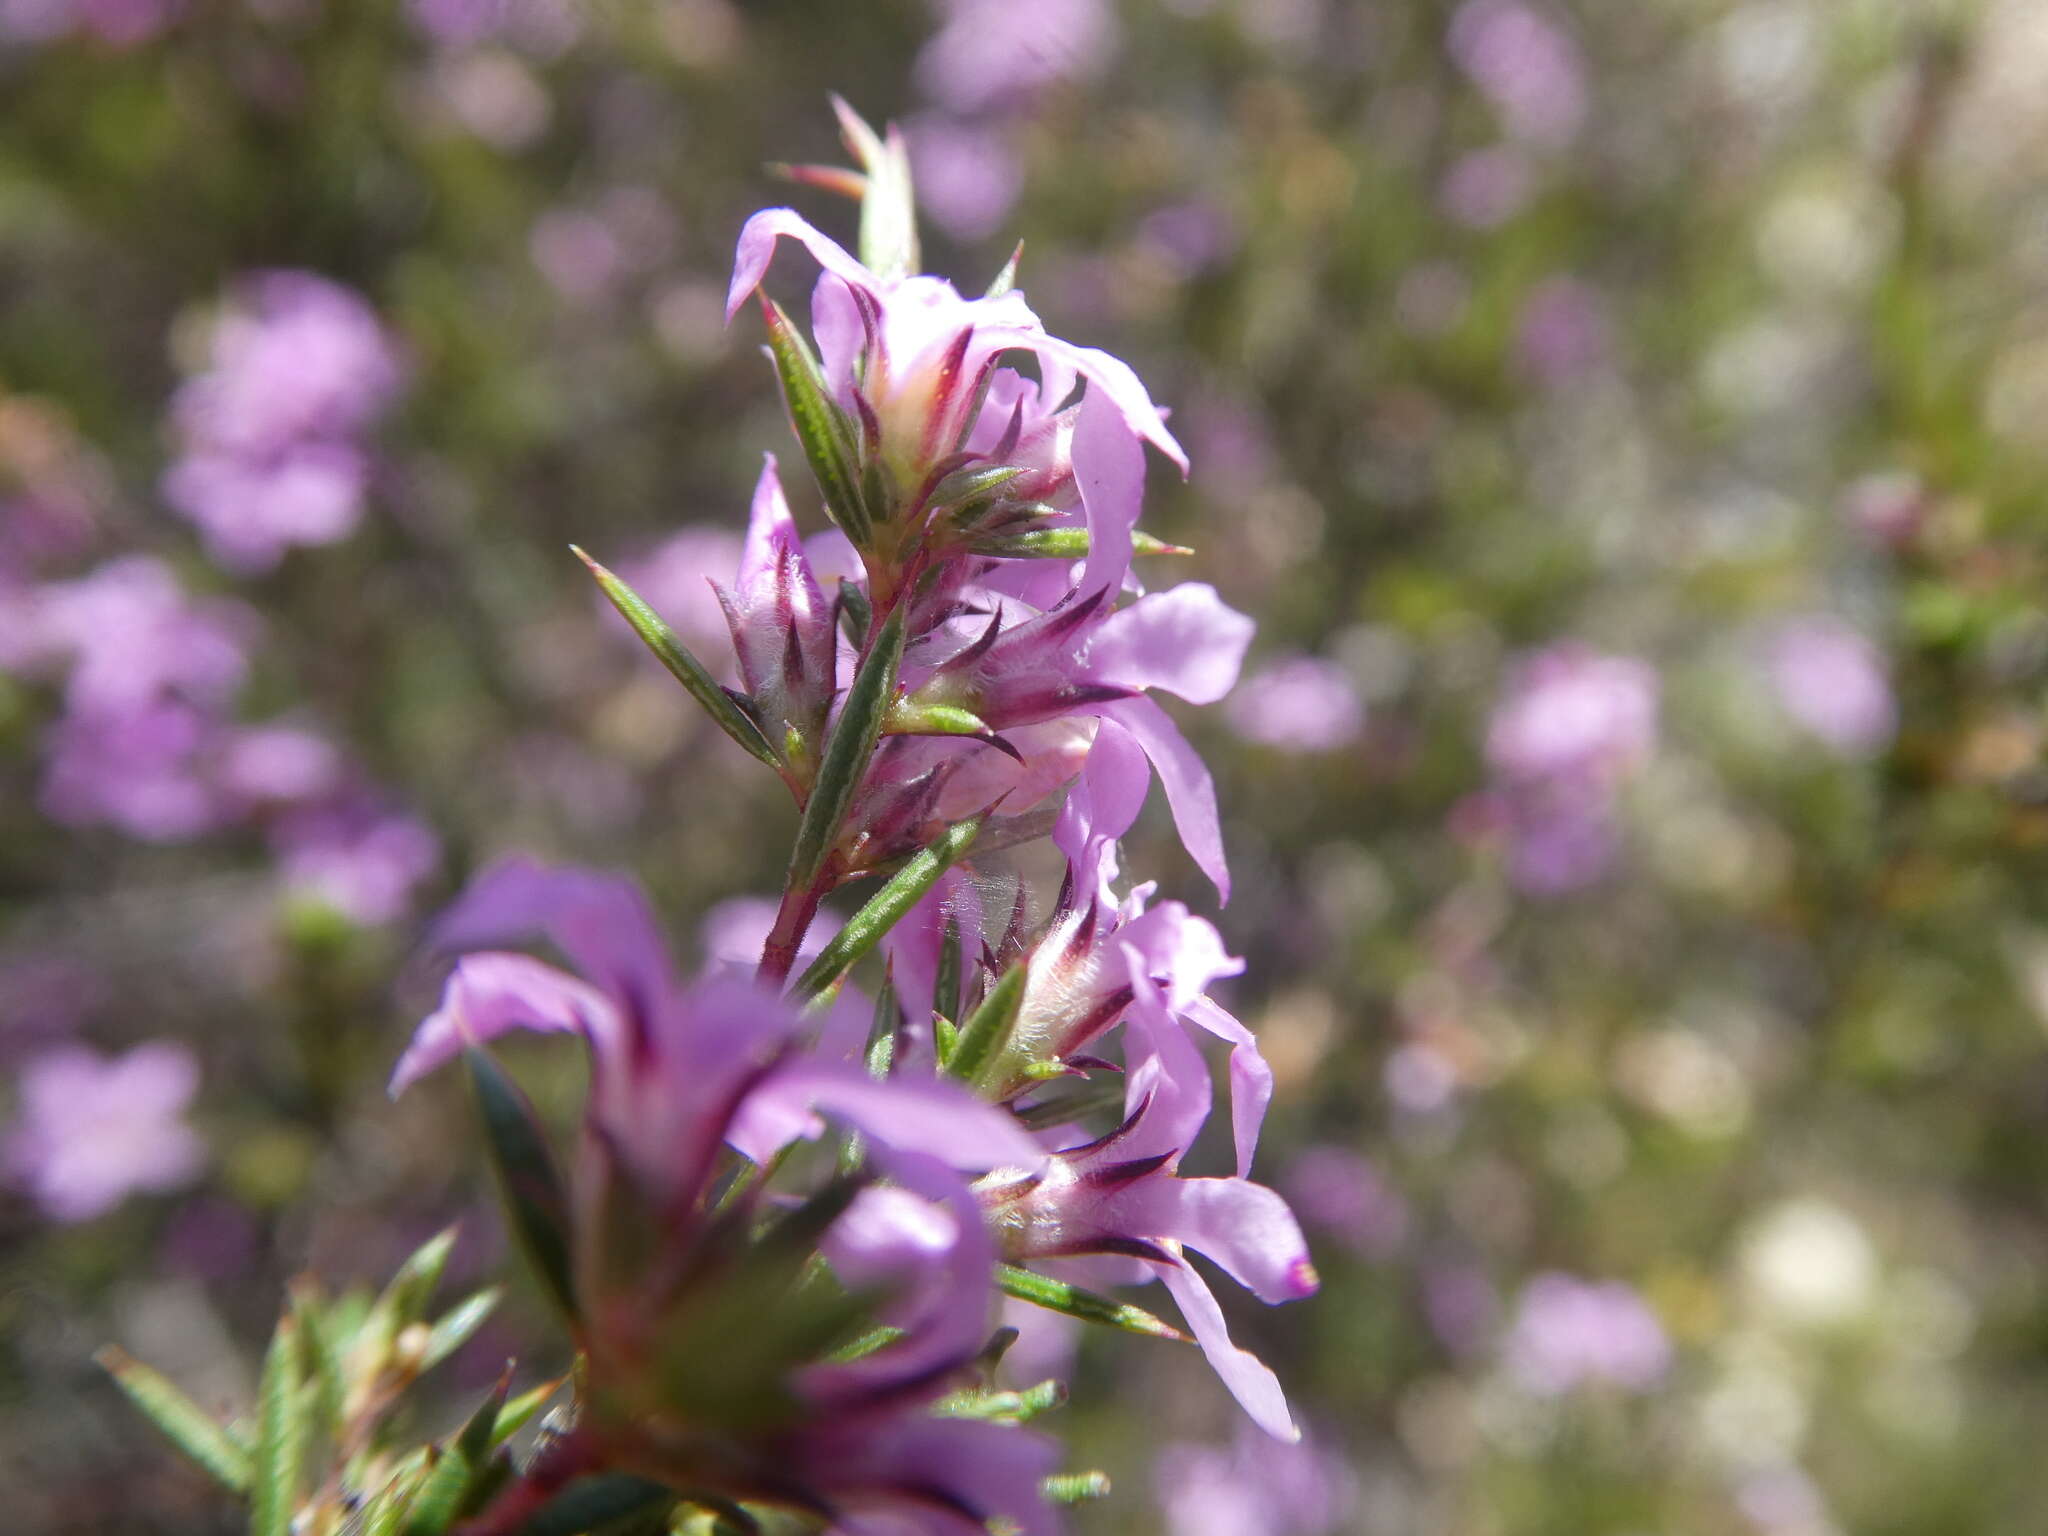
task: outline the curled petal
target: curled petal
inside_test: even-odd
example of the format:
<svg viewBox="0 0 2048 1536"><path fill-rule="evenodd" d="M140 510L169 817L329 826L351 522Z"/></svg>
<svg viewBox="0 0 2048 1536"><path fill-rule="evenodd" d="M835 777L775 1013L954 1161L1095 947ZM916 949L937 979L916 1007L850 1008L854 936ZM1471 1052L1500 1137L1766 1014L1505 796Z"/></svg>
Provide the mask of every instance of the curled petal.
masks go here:
<svg viewBox="0 0 2048 1536"><path fill-rule="evenodd" d="M1189 466L1187 456L1165 424L1165 420L1139 378L1127 363L1099 349L1079 346L1041 332L1020 330L1013 336L1005 336L992 327L982 334L985 340L1032 351L1049 362L1062 364L1090 382L1090 394L1100 392L1131 432L1156 446L1186 475Z"/></svg>
<svg viewBox="0 0 2048 1536"><path fill-rule="evenodd" d="M1238 1177L1248 1176L1274 1086L1274 1073L1260 1051L1253 1035L1241 1022L1206 996L1191 1001L1182 1015L1214 1035L1233 1043L1230 1060L1232 1125Z"/></svg>
<svg viewBox="0 0 2048 1536"><path fill-rule="evenodd" d="M597 989L527 955L487 951L466 956L448 977L440 1007L420 1025L392 1076L388 1091L395 1098L414 1082L461 1053L466 1044L484 1042L513 1029L580 1033L599 1057L615 1050L621 1026L615 1005Z"/></svg>
<svg viewBox="0 0 2048 1536"><path fill-rule="evenodd" d="M1046 1155L1009 1114L948 1083L891 1079L879 1082L851 1064L802 1059L777 1072L750 1095L740 1120L755 1130L754 1141L771 1127L787 1141L820 1133L820 1114L842 1119L874 1141L899 1151L931 1157L956 1168L985 1170L1001 1166L1035 1168L1043 1164Z"/></svg>
<svg viewBox="0 0 2048 1536"><path fill-rule="evenodd" d="M1072 444L1073 469L1089 535L1089 549L1076 590L1086 593L1120 591L1130 571L1133 554L1133 533L1142 508L1144 461L1141 444L1107 399L1090 392L1079 408Z"/></svg>
<svg viewBox="0 0 2048 1536"><path fill-rule="evenodd" d="M1092 852L1123 837L1135 822L1150 787L1150 768L1138 743L1115 719L1100 720L1079 778L1063 806L1054 833L1055 844L1078 870L1093 870L1100 860Z"/></svg>
<svg viewBox="0 0 2048 1536"><path fill-rule="evenodd" d="M728 322L748 296L758 288L771 262L777 242L785 236L799 240L826 271L852 287L876 294L883 290L879 279L848 252L788 207L761 210L749 218L739 238L726 310Z"/></svg>

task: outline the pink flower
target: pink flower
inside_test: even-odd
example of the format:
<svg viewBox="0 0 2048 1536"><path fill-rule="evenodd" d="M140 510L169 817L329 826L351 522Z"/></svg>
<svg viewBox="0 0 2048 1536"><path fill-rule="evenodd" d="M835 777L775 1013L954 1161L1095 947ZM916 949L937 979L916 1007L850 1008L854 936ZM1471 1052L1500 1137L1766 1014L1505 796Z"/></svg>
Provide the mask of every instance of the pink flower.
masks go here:
<svg viewBox="0 0 2048 1536"><path fill-rule="evenodd" d="M1225 715L1234 730L1247 740L1295 753L1327 752L1354 742L1364 726L1364 708L1348 673L1337 664L1311 656L1297 655L1277 659L1241 682L1229 695Z"/></svg>
<svg viewBox="0 0 2048 1536"><path fill-rule="evenodd" d="M1632 1288L1618 1282L1590 1282L1560 1273L1541 1273L1528 1282L1520 1294L1504 1353L1510 1373L1531 1392L1555 1396L1585 1385L1603 1384L1634 1392L1648 1391L1660 1382L1670 1367L1670 1344L1655 1315Z"/></svg>
<svg viewBox="0 0 2048 1536"><path fill-rule="evenodd" d="M198 1064L181 1045L152 1041L118 1058L103 1057L85 1047L65 1046L30 1059L20 1075L18 1114L6 1140L6 1163L50 1216L66 1223L92 1219L114 1208L132 1192L176 1189L195 1177L204 1159L204 1144L182 1119L198 1085Z"/></svg>
<svg viewBox="0 0 2048 1536"><path fill-rule="evenodd" d="M1834 616L1811 615L1786 622L1772 635L1768 648L1768 672L1780 702L1794 721L1827 747L1844 756L1869 756L1889 744L1897 725L1897 710L1882 653L1862 634Z"/></svg>

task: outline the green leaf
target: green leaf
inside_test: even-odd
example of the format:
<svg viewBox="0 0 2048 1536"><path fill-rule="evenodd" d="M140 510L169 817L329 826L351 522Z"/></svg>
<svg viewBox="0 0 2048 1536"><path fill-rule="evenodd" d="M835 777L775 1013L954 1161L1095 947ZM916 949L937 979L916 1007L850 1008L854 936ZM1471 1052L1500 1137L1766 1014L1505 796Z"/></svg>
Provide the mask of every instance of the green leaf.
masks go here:
<svg viewBox="0 0 2048 1536"><path fill-rule="evenodd" d="M342 1426L347 1381L336 1352L330 1326L319 1292L308 1280L291 1284L289 1297L303 1354L302 1368L309 1381L309 1398L313 1409L307 1428L308 1438L337 1436Z"/></svg>
<svg viewBox="0 0 2048 1536"><path fill-rule="evenodd" d="M1020 1391L973 1389L955 1393L941 1399L932 1406L931 1412L937 1416L1020 1423L1064 1404L1067 1394L1064 1385L1056 1380L1047 1380Z"/></svg>
<svg viewBox="0 0 2048 1536"><path fill-rule="evenodd" d="M423 1320L443 1275L457 1238L457 1228L451 1225L430 1238L404 1262L380 1295L377 1307L391 1316L394 1333Z"/></svg>
<svg viewBox="0 0 2048 1536"><path fill-rule="evenodd" d="M998 1081L1024 1000L1027 976L1026 963L1021 959L1012 964L964 1024L945 1067L948 1073L983 1093L1009 1086Z"/></svg>
<svg viewBox="0 0 2048 1536"><path fill-rule="evenodd" d="M1072 1474L1057 1474L1043 1479L1040 1492L1048 1502L1060 1505L1070 1505L1107 1498L1112 1491L1111 1479L1105 1471L1093 1470Z"/></svg>
<svg viewBox="0 0 2048 1536"><path fill-rule="evenodd" d="M524 1094L493 1058L473 1044L464 1047L464 1057L484 1127L495 1172L513 1230L548 1295L567 1319L574 1320L576 1309L569 1244L567 1200L548 1143Z"/></svg>
<svg viewBox="0 0 2048 1536"><path fill-rule="evenodd" d="M675 1494L659 1484L626 1474L608 1474L580 1480L561 1491L519 1525L513 1536L581 1536L608 1524L672 1507L679 1501Z"/></svg>
<svg viewBox="0 0 2048 1536"><path fill-rule="evenodd" d="M570 545L572 552L586 565L608 599L660 661L734 742L768 766L780 770L780 760L757 724L741 710L660 616L626 583L576 545Z"/></svg>
<svg viewBox="0 0 2048 1536"><path fill-rule="evenodd" d="M94 1357L130 1399L186 1455L229 1491L242 1495L249 1489L252 1474L251 1459L246 1449L234 1441L219 1424L164 1376L111 1345L100 1350Z"/></svg>
<svg viewBox="0 0 2048 1536"><path fill-rule="evenodd" d="M438 1448L438 1457L411 1505L411 1516L404 1528L406 1536L442 1536L457 1519L477 1509L486 1490L497 1421L509 1388L509 1369L451 1443Z"/></svg>
<svg viewBox="0 0 2048 1536"><path fill-rule="evenodd" d="M905 641L905 615L901 604L890 612L854 677L840 715L827 742L818 773L808 796L789 867L787 889L812 890L839 835L843 821L870 763L888 710L894 702L897 676Z"/></svg>
<svg viewBox="0 0 2048 1536"><path fill-rule="evenodd" d="M933 735L962 736L993 740L994 733L987 723L971 711L959 706L940 704L914 704L906 699L895 702L885 722L884 733L894 735Z"/></svg>
<svg viewBox="0 0 2048 1536"><path fill-rule="evenodd" d="M493 1285L475 1293L441 1316L433 1325L421 1359L420 1369L424 1371L438 1364L466 1343L495 1309L502 1297L502 1289Z"/></svg>
<svg viewBox="0 0 2048 1536"><path fill-rule="evenodd" d="M800 1004L814 999L869 952L934 886L942 874L970 848L985 819L979 816L952 826L910 859L855 913L800 976L791 993Z"/></svg>
<svg viewBox="0 0 2048 1536"><path fill-rule="evenodd" d="M777 304L763 295L762 302L769 347L794 432L820 490L826 510L857 547L864 547L871 541L872 525L850 422L830 395L820 366L808 343Z"/></svg>
<svg viewBox="0 0 2048 1536"><path fill-rule="evenodd" d="M870 1075L879 1080L887 1077L893 1067L901 1018L893 981L893 968L885 973L883 982L877 994L871 1029L865 1047L863 1061Z"/></svg>
<svg viewBox="0 0 2048 1536"><path fill-rule="evenodd" d="M996 534L975 541L968 546L973 553L995 558L1043 558L1082 559L1089 553L1090 541L1086 528L1061 527L1029 530L1011 534ZM1193 549L1166 543L1148 534L1133 531L1133 555L1192 555Z"/></svg>
<svg viewBox="0 0 2048 1536"><path fill-rule="evenodd" d="M1137 1334L1183 1342L1193 1342L1187 1334L1145 1310L1015 1266L999 1263L996 1267L996 1283L1003 1294L1082 1320Z"/></svg>
<svg viewBox="0 0 2048 1536"><path fill-rule="evenodd" d="M301 1350L296 1319L289 1312L279 1321L266 1355L259 1386L257 1406L258 1434L251 1472L251 1536L289 1536L296 1508L307 1443L308 1401L301 1372Z"/></svg>

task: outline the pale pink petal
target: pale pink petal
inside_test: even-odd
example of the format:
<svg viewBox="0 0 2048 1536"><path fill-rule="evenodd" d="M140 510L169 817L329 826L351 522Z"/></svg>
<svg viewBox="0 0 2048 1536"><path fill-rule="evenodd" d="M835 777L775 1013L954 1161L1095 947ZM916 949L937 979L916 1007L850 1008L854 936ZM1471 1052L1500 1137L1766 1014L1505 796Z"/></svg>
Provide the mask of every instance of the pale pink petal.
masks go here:
<svg viewBox="0 0 2048 1536"><path fill-rule="evenodd" d="M1259 1427L1278 1440L1290 1443L1300 1440L1300 1432L1293 1419L1277 1377L1262 1361L1232 1343L1223 1314L1205 1282L1186 1264L1153 1266L1180 1308L1188 1328L1223 1383Z"/></svg>
<svg viewBox="0 0 2048 1536"><path fill-rule="evenodd" d="M770 208L753 214L742 229L736 252L735 264L725 313L729 322L747 296L758 288L770 264L778 240L786 236L800 241L825 270L849 285L879 295L885 290L879 279L848 252L789 208Z"/></svg>
<svg viewBox="0 0 2048 1536"><path fill-rule="evenodd" d="M1194 703L1209 704L1220 700L1235 685L1255 627L1252 620L1223 603L1209 584L1189 582L1143 597L1107 617L1090 640L1085 662L1090 678L1133 688L1162 688Z"/></svg>
<svg viewBox="0 0 2048 1536"><path fill-rule="evenodd" d="M1101 706L1096 712L1124 727L1138 742L1158 773L1183 844L1197 865L1216 884L1221 904L1229 903L1230 877L1224 851L1213 781L1205 765L1163 709L1149 698L1137 697Z"/></svg>
<svg viewBox="0 0 2048 1536"><path fill-rule="evenodd" d="M513 1029L580 1033L599 1052L613 1048L621 1027L615 1006L595 988L527 955L486 951L465 956L447 979L440 1007L420 1025L392 1075L388 1091L394 1098L419 1079L461 1053L466 1044L484 1042Z"/></svg>

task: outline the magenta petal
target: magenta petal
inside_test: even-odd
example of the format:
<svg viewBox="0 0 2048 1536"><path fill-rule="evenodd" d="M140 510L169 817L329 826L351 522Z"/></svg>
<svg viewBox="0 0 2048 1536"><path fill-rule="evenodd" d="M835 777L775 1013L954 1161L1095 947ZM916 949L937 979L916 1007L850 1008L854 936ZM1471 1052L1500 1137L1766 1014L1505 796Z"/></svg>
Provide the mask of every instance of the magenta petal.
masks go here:
<svg viewBox="0 0 2048 1536"><path fill-rule="evenodd" d="M674 994L675 982L654 916L639 888L627 878L574 867L551 869L520 855L497 861L474 880L434 930L433 946L447 953L545 935L598 989L645 1009Z"/></svg>
<svg viewBox="0 0 2048 1536"><path fill-rule="evenodd" d="M1186 1264L1154 1266L1179 1307L1187 1326L1225 1386L1259 1427L1275 1438L1291 1444L1301 1439L1276 1376L1262 1361L1232 1343L1223 1314L1205 1282Z"/></svg>
<svg viewBox="0 0 2048 1536"><path fill-rule="evenodd" d="M1200 758L1161 707L1147 697L1117 701L1100 707L1098 713L1122 726L1137 740L1158 773L1183 844L1199 868L1215 883L1221 903L1228 904L1231 881L1224 853L1213 780Z"/></svg>
<svg viewBox="0 0 2048 1536"><path fill-rule="evenodd" d="M879 294L883 288L878 278L848 252L789 208L770 208L752 215L742 230L737 247L734 270L727 300L726 317L729 322L748 295L757 289L771 262L778 239L786 236L799 240L826 271L852 286Z"/></svg>
<svg viewBox="0 0 2048 1536"><path fill-rule="evenodd" d="M1121 590L1132 565L1133 533L1143 506L1144 459L1141 444L1108 401L1091 392L1083 400L1076 421L1071 451L1075 481L1079 490L1091 545L1075 590L1088 595L1106 589L1113 595Z"/></svg>
<svg viewBox="0 0 2048 1536"><path fill-rule="evenodd" d="M1281 1195L1264 1186L1237 1178L1154 1178L1137 1182L1114 1201L1114 1218L1132 1231L1156 1238L1170 1238L1210 1258L1268 1305L1301 1299L1314 1293L1319 1284L1300 1227Z"/></svg>
<svg viewBox="0 0 2048 1536"><path fill-rule="evenodd" d="M466 1044L486 1041L512 1029L581 1033L598 1053L611 1049L621 1029L615 1007L599 990L527 955L487 951L466 956L448 977L440 1007L421 1024L391 1077L389 1092L395 1098L414 1082L460 1053Z"/></svg>
<svg viewBox="0 0 2048 1536"><path fill-rule="evenodd" d="M830 1115L844 1120L877 1142L903 1152L930 1156L955 1167L980 1171L1008 1165L1032 1170L1043 1164L1046 1155L1009 1114L948 1083L874 1079L852 1064L814 1060L792 1062L749 1096L747 1114L774 1113L782 1124L795 1123L800 1116Z"/></svg>
<svg viewBox="0 0 2048 1536"><path fill-rule="evenodd" d="M1054 833L1054 843L1076 867L1093 864L1089 847L1119 840L1135 822L1150 787L1150 768L1141 748L1129 732L1111 718L1101 719L1080 775L1063 806Z"/></svg>
<svg viewBox="0 0 2048 1536"><path fill-rule="evenodd" d="M1063 1523L1041 1495L1041 1482L1061 1465L1062 1448L1051 1438L1010 1425L918 1415L904 1417L876 1432L859 1422L817 1430L801 1449L803 1464L837 1506L831 1526L834 1536L985 1536L991 1519L1014 1523L1021 1536L1059 1536Z"/></svg>
<svg viewBox="0 0 2048 1536"><path fill-rule="evenodd" d="M1210 704L1222 699L1235 685L1255 627L1251 619L1224 604L1208 583L1189 582L1146 596L1107 617L1090 640L1086 658L1087 675L1093 680L1134 688L1161 688L1193 703Z"/></svg>

